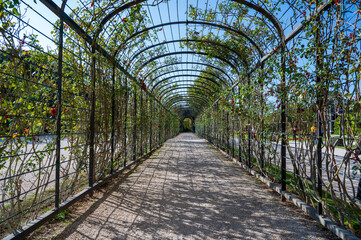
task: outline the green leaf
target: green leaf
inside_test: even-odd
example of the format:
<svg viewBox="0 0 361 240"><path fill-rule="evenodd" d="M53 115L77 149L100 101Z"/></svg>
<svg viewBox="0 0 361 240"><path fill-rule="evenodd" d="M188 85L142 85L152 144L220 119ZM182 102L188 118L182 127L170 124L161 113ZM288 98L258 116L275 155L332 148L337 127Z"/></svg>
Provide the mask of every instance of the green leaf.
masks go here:
<svg viewBox="0 0 361 240"><path fill-rule="evenodd" d="M20 14L16 8L14 8L13 7L12 12L14 15L20 16Z"/></svg>

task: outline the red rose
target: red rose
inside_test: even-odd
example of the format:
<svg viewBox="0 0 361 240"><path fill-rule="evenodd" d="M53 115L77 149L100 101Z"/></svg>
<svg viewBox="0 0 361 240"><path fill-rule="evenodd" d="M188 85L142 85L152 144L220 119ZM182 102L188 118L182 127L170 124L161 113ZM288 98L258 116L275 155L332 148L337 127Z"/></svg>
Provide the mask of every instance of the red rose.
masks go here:
<svg viewBox="0 0 361 240"><path fill-rule="evenodd" d="M51 116L54 117L56 116L57 112L57 108L55 107L53 108L51 108Z"/></svg>

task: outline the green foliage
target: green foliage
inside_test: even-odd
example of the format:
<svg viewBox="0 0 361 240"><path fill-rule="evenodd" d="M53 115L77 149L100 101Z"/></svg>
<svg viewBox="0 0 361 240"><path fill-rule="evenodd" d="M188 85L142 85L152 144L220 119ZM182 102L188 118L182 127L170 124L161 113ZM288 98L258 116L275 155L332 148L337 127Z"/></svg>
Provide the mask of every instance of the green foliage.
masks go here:
<svg viewBox="0 0 361 240"><path fill-rule="evenodd" d="M66 217L69 213L70 212L69 209L65 209L65 210L59 213L55 216L55 219L58 220L62 221L66 219Z"/></svg>

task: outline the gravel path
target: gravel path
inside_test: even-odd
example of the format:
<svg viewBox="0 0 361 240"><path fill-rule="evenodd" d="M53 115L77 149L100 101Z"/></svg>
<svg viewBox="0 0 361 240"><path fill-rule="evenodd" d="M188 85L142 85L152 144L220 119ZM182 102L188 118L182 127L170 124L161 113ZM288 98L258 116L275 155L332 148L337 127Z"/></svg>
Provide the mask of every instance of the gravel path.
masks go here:
<svg viewBox="0 0 361 240"><path fill-rule="evenodd" d="M204 140L190 133L184 133L166 142L164 146L111 192L83 215L78 217L73 224L67 226L56 238L61 239L338 239L333 234L320 228L318 224L288 203L281 203L278 195L234 164L213 148Z"/></svg>

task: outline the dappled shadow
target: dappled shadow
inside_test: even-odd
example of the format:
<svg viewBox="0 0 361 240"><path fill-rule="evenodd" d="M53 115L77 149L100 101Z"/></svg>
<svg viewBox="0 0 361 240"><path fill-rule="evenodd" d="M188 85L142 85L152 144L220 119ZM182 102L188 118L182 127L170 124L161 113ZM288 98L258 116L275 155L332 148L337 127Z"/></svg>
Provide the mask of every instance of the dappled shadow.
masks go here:
<svg viewBox="0 0 361 240"><path fill-rule="evenodd" d="M166 143L166 148L160 151L158 156L150 159L125 181L107 194L59 235L57 239L72 238L95 239L99 238L114 239L157 239L171 238L252 239L337 239L328 232L320 230L314 222L304 218L296 211L278 202L280 197L230 162L225 160L218 152L206 146L204 141L189 133L184 133Z"/></svg>

